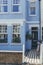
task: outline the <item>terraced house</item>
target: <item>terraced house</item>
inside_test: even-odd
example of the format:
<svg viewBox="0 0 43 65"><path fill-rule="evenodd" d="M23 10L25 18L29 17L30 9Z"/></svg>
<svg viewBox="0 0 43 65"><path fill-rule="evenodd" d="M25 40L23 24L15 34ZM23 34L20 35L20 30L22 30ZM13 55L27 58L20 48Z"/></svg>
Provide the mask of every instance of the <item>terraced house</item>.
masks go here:
<svg viewBox="0 0 43 65"><path fill-rule="evenodd" d="M15 62L20 62L18 63L24 62L24 54L26 50L32 49L36 49L37 47L37 40L39 40L40 36L39 32L40 34L40 26L39 11L40 8L39 7L40 0L0 0L0 62L12 63L10 62L14 63ZM32 38L34 38L30 40L26 40L26 35L27 31L31 36L32 34Z"/></svg>

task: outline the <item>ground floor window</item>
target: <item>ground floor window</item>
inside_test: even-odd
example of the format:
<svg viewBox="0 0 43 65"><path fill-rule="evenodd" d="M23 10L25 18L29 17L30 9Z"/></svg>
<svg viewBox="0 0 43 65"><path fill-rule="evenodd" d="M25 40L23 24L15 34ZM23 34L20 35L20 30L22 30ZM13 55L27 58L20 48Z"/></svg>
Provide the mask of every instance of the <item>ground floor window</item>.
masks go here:
<svg viewBox="0 0 43 65"><path fill-rule="evenodd" d="M8 36L7 31L7 25L0 25L0 43L7 43L8 39L7 41Z"/></svg>
<svg viewBox="0 0 43 65"><path fill-rule="evenodd" d="M20 24L15 24L14 26L13 24L13 29L12 40L13 43L20 43L21 42L20 31Z"/></svg>

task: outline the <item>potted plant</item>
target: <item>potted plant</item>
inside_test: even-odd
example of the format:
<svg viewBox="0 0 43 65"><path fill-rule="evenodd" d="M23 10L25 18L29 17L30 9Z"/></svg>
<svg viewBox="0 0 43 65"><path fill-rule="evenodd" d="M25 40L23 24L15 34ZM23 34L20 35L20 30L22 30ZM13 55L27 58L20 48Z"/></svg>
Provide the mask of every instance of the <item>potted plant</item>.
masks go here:
<svg viewBox="0 0 43 65"><path fill-rule="evenodd" d="M13 42L18 43L20 43L20 38L16 37L13 39Z"/></svg>
<svg viewBox="0 0 43 65"><path fill-rule="evenodd" d="M28 31L26 34L26 36L27 48L28 50L31 49L31 45L32 33L31 35Z"/></svg>

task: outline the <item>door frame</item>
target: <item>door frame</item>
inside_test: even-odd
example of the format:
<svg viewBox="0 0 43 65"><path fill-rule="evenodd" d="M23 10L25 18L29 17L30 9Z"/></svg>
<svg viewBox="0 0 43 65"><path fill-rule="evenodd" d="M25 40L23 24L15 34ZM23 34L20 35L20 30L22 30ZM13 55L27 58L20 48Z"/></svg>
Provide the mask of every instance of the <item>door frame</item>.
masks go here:
<svg viewBox="0 0 43 65"><path fill-rule="evenodd" d="M37 35L36 39L32 37L33 38L32 41L32 50L33 48L36 49L37 47L37 43L38 37L38 27L32 27L31 26L31 33L33 37L33 33L35 35L36 34ZM33 42L36 43L36 46L34 48ZM36 30L34 29L36 28ZM33 28L33 31L32 29Z"/></svg>

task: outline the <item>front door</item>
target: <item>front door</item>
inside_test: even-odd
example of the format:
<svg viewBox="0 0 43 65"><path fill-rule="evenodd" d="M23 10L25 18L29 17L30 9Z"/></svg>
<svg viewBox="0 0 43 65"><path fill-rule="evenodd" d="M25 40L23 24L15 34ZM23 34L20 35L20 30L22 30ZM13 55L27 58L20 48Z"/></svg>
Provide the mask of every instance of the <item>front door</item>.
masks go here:
<svg viewBox="0 0 43 65"><path fill-rule="evenodd" d="M36 27L32 27L32 49L36 49L37 48L37 44L38 36L38 28Z"/></svg>

